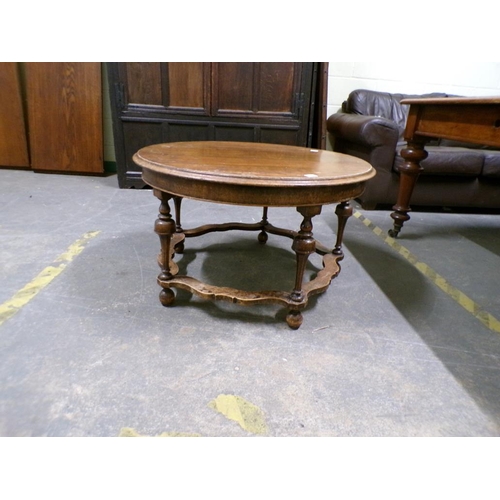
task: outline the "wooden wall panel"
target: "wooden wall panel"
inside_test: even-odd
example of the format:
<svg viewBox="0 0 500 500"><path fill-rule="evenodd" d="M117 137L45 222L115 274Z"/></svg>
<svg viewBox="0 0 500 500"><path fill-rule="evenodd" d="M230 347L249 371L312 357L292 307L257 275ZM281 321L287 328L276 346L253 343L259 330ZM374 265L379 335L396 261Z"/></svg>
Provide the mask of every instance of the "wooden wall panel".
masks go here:
<svg viewBox="0 0 500 500"><path fill-rule="evenodd" d="M259 76L259 101L258 110L272 112L287 112L292 113L295 96L294 93L294 82L295 72L300 66L296 66L293 62L276 64L274 63L267 63L261 62Z"/></svg>
<svg viewBox="0 0 500 500"><path fill-rule="evenodd" d="M254 63L242 62L231 62L227 63L218 63L214 66L213 73L215 94L213 97L214 113L224 110L252 112L254 107L253 96L254 98L254 71L255 67Z"/></svg>
<svg viewBox="0 0 500 500"><path fill-rule="evenodd" d="M144 63L130 63L127 65L128 99L128 103L136 103L161 106L163 104L162 93L162 86L161 81L162 79L160 63Z"/></svg>
<svg viewBox="0 0 500 500"><path fill-rule="evenodd" d="M180 63L168 62L168 69L169 95L168 105L174 107L195 108L206 108L207 104L205 101L205 86L204 63L195 62L193 63Z"/></svg>
<svg viewBox="0 0 500 500"><path fill-rule="evenodd" d="M70 173L103 173L102 85L101 80L101 63L58 63L25 63L27 92L29 136L32 168L37 171L46 171Z"/></svg>
<svg viewBox="0 0 500 500"><path fill-rule="evenodd" d="M0 65L0 166L29 168L30 164L26 131L18 67L18 63L2 62Z"/></svg>

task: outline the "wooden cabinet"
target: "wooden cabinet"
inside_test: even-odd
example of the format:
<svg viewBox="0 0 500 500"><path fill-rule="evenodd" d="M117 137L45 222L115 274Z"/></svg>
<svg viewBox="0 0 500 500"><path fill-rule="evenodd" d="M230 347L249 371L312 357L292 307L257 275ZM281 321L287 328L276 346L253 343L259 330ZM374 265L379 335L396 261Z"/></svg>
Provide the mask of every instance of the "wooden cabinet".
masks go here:
<svg viewBox="0 0 500 500"><path fill-rule="evenodd" d="M268 62L229 62L223 63L191 62L157 63L107 63L109 80L118 178L120 187L143 187L140 168L133 163L132 156L138 149L154 143L201 140L214 140L273 143L317 147L324 147L324 132L322 125L326 120L324 116L326 89L326 63Z"/></svg>

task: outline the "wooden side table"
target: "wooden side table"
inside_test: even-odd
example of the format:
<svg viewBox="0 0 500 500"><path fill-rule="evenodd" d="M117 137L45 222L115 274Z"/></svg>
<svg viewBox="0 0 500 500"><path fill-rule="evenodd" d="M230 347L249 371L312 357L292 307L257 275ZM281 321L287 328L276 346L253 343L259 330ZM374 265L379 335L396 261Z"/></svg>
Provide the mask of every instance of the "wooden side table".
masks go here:
<svg viewBox="0 0 500 500"><path fill-rule="evenodd" d="M394 228L389 230L389 236L396 238L402 228L404 223L411 218L408 214L411 210L409 205L413 191L420 173L424 170L420 163L428 156L425 145L429 140L438 138L455 140L491 146L500 148L500 96L494 97L425 98L401 100L401 104L409 104L410 108L404 135L407 145L400 153L405 162L400 169L400 183L397 201L393 208L391 216L394 221Z"/></svg>
<svg viewBox="0 0 500 500"><path fill-rule="evenodd" d="M343 259L342 242L345 225L353 211L348 202L363 192L365 183L376 174L370 164L358 158L328 151L300 147L258 143L201 141L159 144L143 148L134 155L134 162L142 168L143 180L154 189L154 193L161 201L155 232L159 235L161 246L158 262L161 270L157 283L161 286L160 301L165 306L173 304L175 297L172 288L184 289L208 300L225 300L240 304L275 303L288 307L287 324L294 329L299 328L303 320L301 310L305 308L310 296L325 291L334 277L340 272L339 261ZM185 239L206 234L210 232L230 230L259 231L258 241L265 244L269 234L284 236L293 239L292 248L296 255L296 268L295 285L291 291L252 292L205 284L192 277L178 275L178 267L173 258L175 252L182 253ZM184 197L199 200L219 203L263 207L262 221L255 223L236 223L210 224L187 230L181 227L181 201ZM328 250L313 237L313 217L320 214L323 205L337 203L338 228L335 247ZM295 207L304 218L298 231L275 227L268 220L268 207ZM309 256L313 251L323 256L323 269L309 283L303 284L305 266ZM175 202L175 221L171 213L170 200Z"/></svg>

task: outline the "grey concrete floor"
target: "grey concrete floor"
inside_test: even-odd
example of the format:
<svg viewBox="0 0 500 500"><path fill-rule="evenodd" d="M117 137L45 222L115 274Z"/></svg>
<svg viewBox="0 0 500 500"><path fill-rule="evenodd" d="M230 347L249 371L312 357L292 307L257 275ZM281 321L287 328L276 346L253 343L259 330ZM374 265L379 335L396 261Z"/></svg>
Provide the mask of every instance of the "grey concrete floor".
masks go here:
<svg viewBox="0 0 500 500"><path fill-rule="evenodd" d="M150 190L119 190L116 176L96 177L37 174L28 171L0 170L0 436L118 436L122 435L269 436L500 436L500 363L499 299L500 215L414 212L396 242L384 239L391 224L390 211L364 211L355 203L355 215L347 224L341 273L325 293L310 300L301 329L292 331L284 321L286 311L277 306L244 307L226 302L207 302L179 290L175 307L163 308L158 300L157 265L159 242L153 230L159 203ZM177 257L182 270L211 283L249 289L292 288L295 260L288 239L271 235L266 246L257 245L255 233L232 232L211 234L187 240L185 255ZM185 200L182 219L186 228L213 222L260 221L260 209L221 205ZM62 262L60 258L81 236L98 231L48 284L42 287L39 273ZM333 207L326 207L314 220L314 233L321 242L333 246L336 221ZM275 225L297 229L301 218L294 209L270 209L270 220ZM29 282L39 286L39 291L9 318L5 313ZM321 264L313 258L308 273L317 271ZM479 318L490 317L489 327Z"/></svg>

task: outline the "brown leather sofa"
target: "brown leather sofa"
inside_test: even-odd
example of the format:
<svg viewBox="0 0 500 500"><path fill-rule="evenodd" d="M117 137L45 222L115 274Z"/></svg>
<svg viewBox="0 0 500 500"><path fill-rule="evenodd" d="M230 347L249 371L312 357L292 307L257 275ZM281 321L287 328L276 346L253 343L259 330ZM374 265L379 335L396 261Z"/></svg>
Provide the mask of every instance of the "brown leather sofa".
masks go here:
<svg viewBox="0 0 500 500"><path fill-rule="evenodd" d="M395 204L399 187L399 178L398 167L404 163L399 151L406 145L403 137L409 106L400 104L403 98L434 97L447 97L447 94L437 93L421 95L395 94L360 89L350 93L341 110L327 118L327 128L334 151L349 154L366 160L377 170L377 175L367 183L366 190L358 200L364 209L375 209L377 205L384 206ZM491 148L445 140L428 142L426 149L430 155L420 164L424 169L418 180L410 202L412 209L419 206L500 209L500 151Z"/></svg>

